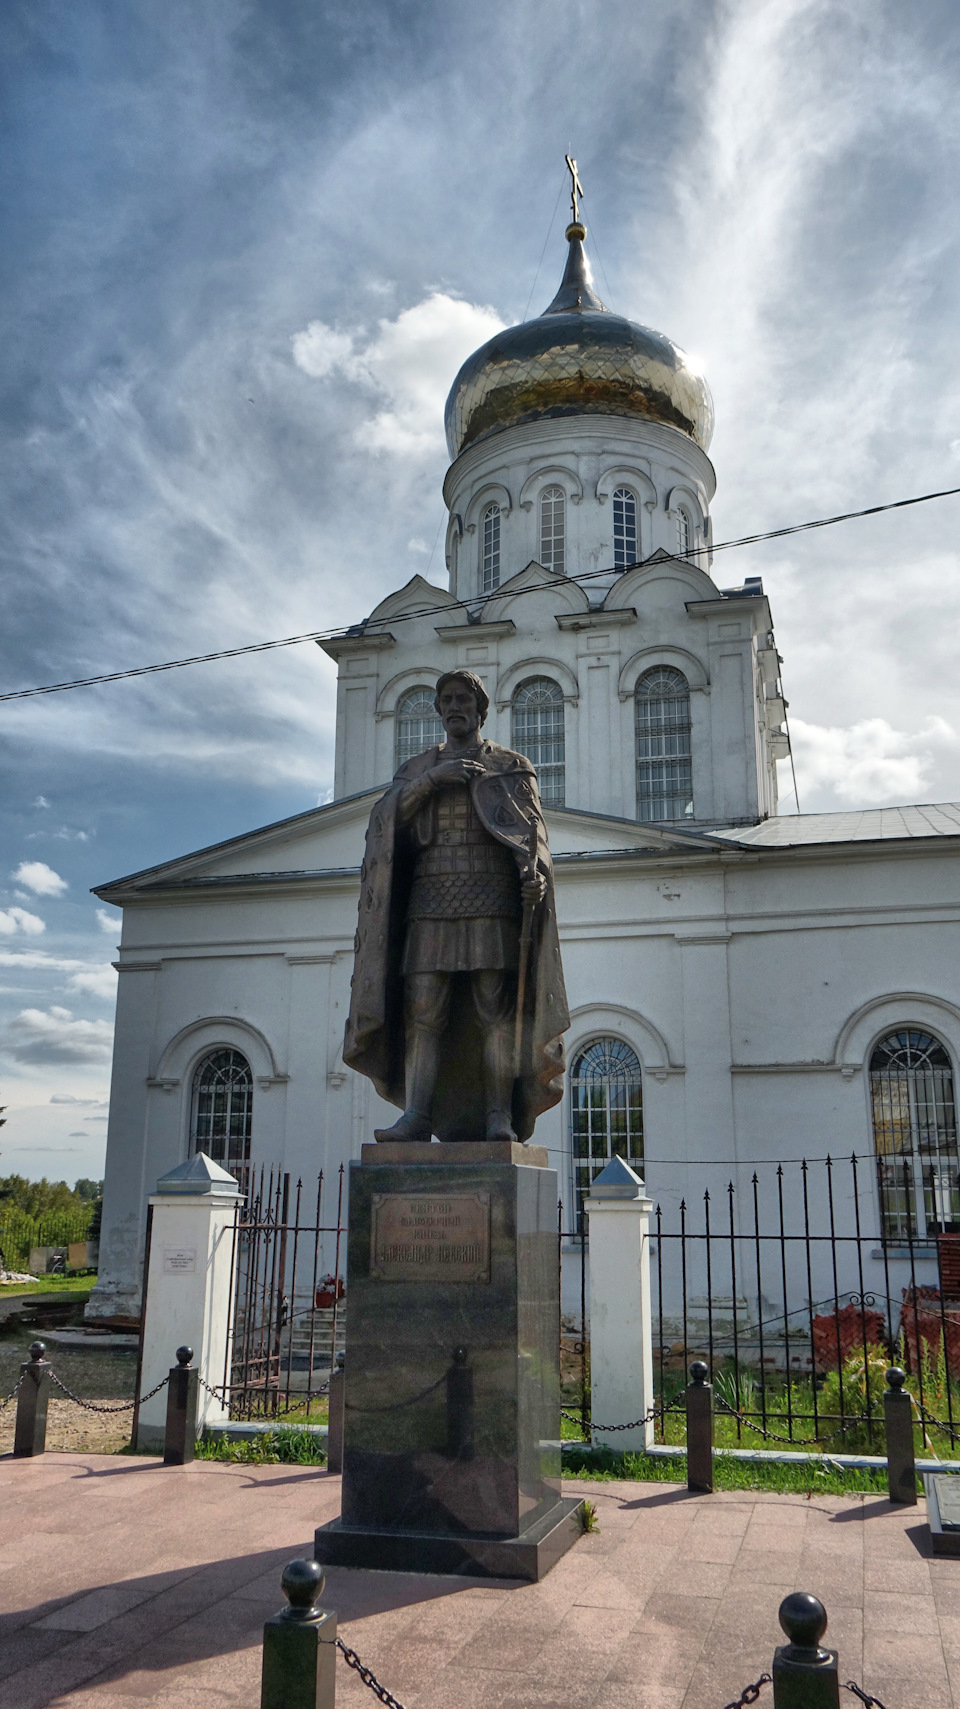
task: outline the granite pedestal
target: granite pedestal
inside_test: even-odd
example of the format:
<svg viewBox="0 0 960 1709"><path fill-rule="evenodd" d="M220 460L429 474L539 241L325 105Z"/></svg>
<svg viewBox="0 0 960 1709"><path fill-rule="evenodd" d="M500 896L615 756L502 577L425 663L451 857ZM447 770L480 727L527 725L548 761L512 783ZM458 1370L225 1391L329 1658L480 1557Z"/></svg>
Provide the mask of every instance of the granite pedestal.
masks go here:
<svg viewBox="0 0 960 1709"><path fill-rule="evenodd" d="M425 1145L388 1143L363 1146L361 1162L351 1164L341 1518L317 1530L315 1556L323 1564L538 1580L580 1535L580 1501L560 1496L559 1291L556 1221L558 1182L542 1148L503 1142Z"/></svg>

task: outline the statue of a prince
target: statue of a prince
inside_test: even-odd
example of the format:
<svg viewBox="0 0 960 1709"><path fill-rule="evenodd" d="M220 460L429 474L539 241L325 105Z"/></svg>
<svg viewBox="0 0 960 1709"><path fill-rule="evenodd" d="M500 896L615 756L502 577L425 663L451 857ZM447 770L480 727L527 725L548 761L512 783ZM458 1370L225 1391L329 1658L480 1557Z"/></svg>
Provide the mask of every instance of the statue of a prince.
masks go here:
<svg viewBox="0 0 960 1709"><path fill-rule="evenodd" d="M363 866L350 1011L343 1052L345 1062L371 1079L382 1097L404 1111L392 1128L376 1130L378 1141L519 1140L530 1138L538 1115L561 1100L564 1066L563 1034L570 1024L557 933L552 867L534 767L526 757L481 738L489 701L480 677L457 670L440 676L435 703L447 740L404 763L371 814Z"/></svg>

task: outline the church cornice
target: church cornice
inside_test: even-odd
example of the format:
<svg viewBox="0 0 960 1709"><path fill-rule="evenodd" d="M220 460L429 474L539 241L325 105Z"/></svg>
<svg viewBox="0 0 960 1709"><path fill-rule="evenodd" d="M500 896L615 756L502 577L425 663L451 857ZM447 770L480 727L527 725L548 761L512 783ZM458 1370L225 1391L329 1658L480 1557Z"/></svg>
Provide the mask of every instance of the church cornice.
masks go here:
<svg viewBox="0 0 960 1709"><path fill-rule="evenodd" d="M479 640L488 640L492 641L504 639L516 633L516 623L511 619L504 619L499 621L495 621L437 626L435 632L441 641L451 643L475 642Z"/></svg>
<svg viewBox="0 0 960 1709"><path fill-rule="evenodd" d="M342 657L386 650L396 646L396 638L387 631L358 635L345 634L341 636L315 642L331 659L338 660Z"/></svg>
<svg viewBox="0 0 960 1709"><path fill-rule="evenodd" d="M638 620L637 611L633 608L619 608L607 609L601 608L580 613L568 614L555 614L555 622L562 631L578 632L582 630L632 624Z"/></svg>

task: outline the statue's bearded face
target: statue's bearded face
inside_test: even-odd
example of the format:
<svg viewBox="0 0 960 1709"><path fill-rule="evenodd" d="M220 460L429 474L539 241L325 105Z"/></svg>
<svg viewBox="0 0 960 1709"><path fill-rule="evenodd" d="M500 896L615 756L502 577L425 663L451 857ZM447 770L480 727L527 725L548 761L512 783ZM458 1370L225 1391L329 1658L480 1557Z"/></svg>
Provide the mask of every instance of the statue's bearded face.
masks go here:
<svg viewBox="0 0 960 1709"><path fill-rule="evenodd" d="M458 740L462 740L478 731L480 721L476 695L465 681L455 678L445 685L439 697L439 712L446 734Z"/></svg>

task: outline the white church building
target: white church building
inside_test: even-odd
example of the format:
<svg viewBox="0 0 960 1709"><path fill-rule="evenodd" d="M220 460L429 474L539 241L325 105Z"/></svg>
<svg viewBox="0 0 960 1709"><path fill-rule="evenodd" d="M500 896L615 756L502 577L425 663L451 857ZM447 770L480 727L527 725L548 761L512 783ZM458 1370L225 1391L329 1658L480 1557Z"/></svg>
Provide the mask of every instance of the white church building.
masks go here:
<svg viewBox="0 0 960 1709"><path fill-rule="evenodd" d="M575 1227L582 1193L613 1152L626 1156L665 1209L751 1180L754 1168L807 1157L861 1158L861 1226L896 1279L909 1234L925 1280L936 1281L936 1234L960 1228L953 1080L960 1064L960 804L779 817L776 764L788 754L773 616L759 579L723 588L711 578L712 404L707 384L670 339L609 312L593 291L581 225L574 222L561 290L543 314L494 337L461 368L447 402L447 589L415 577L344 634L322 644L338 665L335 793L330 804L99 887L98 896L124 911L100 1268L88 1316L137 1315L147 1199L160 1176L200 1149L246 1179L262 1165L312 1182L321 1167L329 1180L395 1114L342 1059L364 834L372 806L402 760L438 739L433 684L455 663L481 674L492 701L484 733L536 763L556 868L558 916L571 1016L565 1098L536 1128L558 1171L566 1228Z"/></svg>

